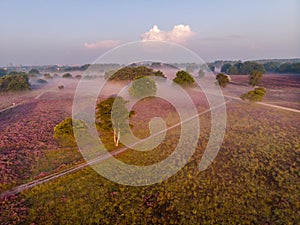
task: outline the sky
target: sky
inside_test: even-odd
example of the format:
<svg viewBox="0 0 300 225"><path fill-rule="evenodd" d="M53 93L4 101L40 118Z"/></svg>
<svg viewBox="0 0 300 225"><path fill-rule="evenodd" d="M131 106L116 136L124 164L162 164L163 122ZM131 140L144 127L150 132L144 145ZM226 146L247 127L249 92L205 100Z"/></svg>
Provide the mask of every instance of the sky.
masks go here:
<svg viewBox="0 0 300 225"><path fill-rule="evenodd" d="M117 46L131 42L153 40L165 41L184 46L197 54L204 60L208 62L220 59L238 59L243 60L269 58L291 58L300 57L300 0L294 0L208 0L204 1L198 0L121 0L53 0L49 1L35 0L0 0L0 66L15 65L41 65L58 64L69 65L90 63L106 52Z"/></svg>

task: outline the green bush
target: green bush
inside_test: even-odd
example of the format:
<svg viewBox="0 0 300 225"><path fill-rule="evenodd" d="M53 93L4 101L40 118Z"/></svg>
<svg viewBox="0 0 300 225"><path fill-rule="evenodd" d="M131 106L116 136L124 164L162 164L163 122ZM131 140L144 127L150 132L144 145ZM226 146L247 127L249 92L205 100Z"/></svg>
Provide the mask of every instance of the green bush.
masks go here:
<svg viewBox="0 0 300 225"><path fill-rule="evenodd" d="M255 89L248 92L240 96L242 97L239 97L243 100L247 100L251 102L262 101L264 96L265 96L266 92L266 89L263 87L257 87L259 88L255 88Z"/></svg>
<svg viewBox="0 0 300 225"><path fill-rule="evenodd" d="M19 73L17 72L16 71L15 75L7 75L0 78L0 92L15 91L19 91L30 90L30 86L28 76L26 73L22 72Z"/></svg>
<svg viewBox="0 0 300 225"><path fill-rule="evenodd" d="M254 70L252 71L251 72L249 76L249 83L251 86L255 86L259 85L260 82L263 74L261 71Z"/></svg>
<svg viewBox="0 0 300 225"><path fill-rule="evenodd" d="M187 72L183 70L176 72L176 76L173 80L173 82L174 82L182 86L193 86L195 83L195 81L193 77Z"/></svg>
<svg viewBox="0 0 300 225"><path fill-rule="evenodd" d="M72 75L70 73L66 73L61 76L64 78L72 78Z"/></svg>
<svg viewBox="0 0 300 225"><path fill-rule="evenodd" d="M226 87L227 83L230 81L230 77L229 76L222 73L220 73L216 76L217 82L218 83L220 87Z"/></svg>
<svg viewBox="0 0 300 225"><path fill-rule="evenodd" d="M54 127L54 138L58 140L61 146L76 146L76 141L74 136L73 127L74 127L78 130L84 131L86 128L86 126L82 121L78 120L74 120L70 117L67 118L58 124Z"/></svg>

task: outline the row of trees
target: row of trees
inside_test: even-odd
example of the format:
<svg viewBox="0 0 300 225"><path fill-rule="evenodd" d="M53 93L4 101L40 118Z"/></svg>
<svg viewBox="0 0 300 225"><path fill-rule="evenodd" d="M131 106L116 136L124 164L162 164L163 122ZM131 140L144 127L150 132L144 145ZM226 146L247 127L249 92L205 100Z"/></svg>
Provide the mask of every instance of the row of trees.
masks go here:
<svg viewBox="0 0 300 225"><path fill-rule="evenodd" d="M249 74L253 71L255 70L261 72L261 73L265 73L265 69L263 65L259 63L255 62L245 61L247 62L238 62L234 64L227 63L222 66L221 71L221 72L229 74L245 75Z"/></svg>

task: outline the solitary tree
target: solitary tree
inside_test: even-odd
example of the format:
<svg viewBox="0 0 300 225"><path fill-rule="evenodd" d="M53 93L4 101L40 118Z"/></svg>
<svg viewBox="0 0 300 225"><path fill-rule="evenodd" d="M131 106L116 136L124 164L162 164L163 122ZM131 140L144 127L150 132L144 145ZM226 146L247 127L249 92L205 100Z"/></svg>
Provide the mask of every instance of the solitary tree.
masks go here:
<svg viewBox="0 0 300 225"><path fill-rule="evenodd" d="M216 76L216 78L218 83L220 87L226 87L227 83L230 81L230 77L227 75L220 73Z"/></svg>
<svg viewBox="0 0 300 225"><path fill-rule="evenodd" d="M113 132L113 138L115 145L116 146L120 145L119 144L121 134L127 132L126 127L127 129L128 119L135 113L132 111L128 111L126 107L127 101L126 101L121 97L111 97L101 102L97 105L96 122L97 127L103 132Z"/></svg>
<svg viewBox="0 0 300 225"><path fill-rule="evenodd" d="M141 98L149 96L154 96L156 93L157 89L155 81L149 77L140 77L142 78L135 79L132 83L128 91L131 96L135 98Z"/></svg>
<svg viewBox="0 0 300 225"><path fill-rule="evenodd" d="M263 74L262 72L257 70L253 70L253 72L252 70L249 76L249 83L251 86L255 86L259 85L260 82Z"/></svg>
<svg viewBox="0 0 300 225"><path fill-rule="evenodd" d="M172 80L176 83L182 86L190 86L194 85L195 81L193 77L187 72L183 70L176 72L176 77Z"/></svg>
<svg viewBox="0 0 300 225"><path fill-rule="evenodd" d="M201 68L198 72L198 77L201 78L205 76L205 73Z"/></svg>
<svg viewBox="0 0 300 225"><path fill-rule="evenodd" d="M27 73L31 76L38 76L40 74L39 70L38 70L34 68L32 69Z"/></svg>

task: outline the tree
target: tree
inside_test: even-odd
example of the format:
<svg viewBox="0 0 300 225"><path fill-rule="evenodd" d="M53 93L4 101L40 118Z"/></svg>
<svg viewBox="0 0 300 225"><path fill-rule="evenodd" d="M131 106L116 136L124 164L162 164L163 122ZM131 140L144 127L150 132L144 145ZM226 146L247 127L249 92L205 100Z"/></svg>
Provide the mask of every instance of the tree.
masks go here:
<svg viewBox="0 0 300 225"><path fill-rule="evenodd" d="M249 76L249 83L251 86L255 86L259 85L260 82L263 74L262 73L261 71L254 70L252 71L251 72Z"/></svg>
<svg viewBox="0 0 300 225"><path fill-rule="evenodd" d="M128 91L131 96L135 98L141 98L149 96L154 96L156 93L157 89L155 81L149 77L140 77L142 78L135 79L132 83Z"/></svg>
<svg viewBox="0 0 300 225"><path fill-rule="evenodd" d="M208 64L209 69L213 72L215 71L215 66L212 64Z"/></svg>
<svg viewBox="0 0 300 225"><path fill-rule="evenodd" d="M241 95L240 98L243 100L249 100L251 102L262 101L262 100L266 93L266 89L263 87L257 87L259 88L255 88L255 89L250 91L246 93Z"/></svg>
<svg viewBox="0 0 300 225"><path fill-rule="evenodd" d="M133 80L140 77L151 76L157 76L161 77L166 78L161 71L159 73L158 71L154 72L155 71L151 68L150 68L143 66L139 66L135 67L131 66L127 66L127 67L122 68L112 74L113 75L109 74L106 75L106 79L110 75L109 80Z"/></svg>
<svg viewBox="0 0 300 225"><path fill-rule="evenodd" d="M40 74L39 70L38 70L34 68L32 68L28 73L29 75L34 77L39 75Z"/></svg>
<svg viewBox="0 0 300 225"><path fill-rule="evenodd" d="M228 68L232 67L231 66L231 64L229 63L224 64L221 68L221 72L223 73L227 73Z"/></svg>
<svg viewBox="0 0 300 225"><path fill-rule="evenodd" d="M230 81L230 77L229 76L222 73L219 73L216 77L218 83L220 87L226 87L227 83Z"/></svg>
<svg viewBox="0 0 300 225"><path fill-rule="evenodd" d="M0 77L5 76L7 74L7 70L3 68L0 68Z"/></svg>
<svg viewBox="0 0 300 225"><path fill-rule="evenodd" d="M198 72L198 77L201 78L205 76L205 73L201 68Z"/></svg>
<svg viewBox="0 0 300 225"><path fill-rule="evenodd" d="M85 131L87 127L85 123L84 122L79 120L75 120L70 117L67 117L67 118L58 124L54 127L54 138L58 140L62 146L74 146L76 145L76 141L73 130L74 128L78 131L80 132L84 132Z"/></svg>
<svg viewBox="0 0 300 225"><path fill-rule="evenodd" d="M121 97L111 97L97 104L96 121L96 126L103 132L112 132L113 134L113 139L115 146L119 145L120 136L125 133L127 132L128 116L128 114L130 118L134 113L134 111L128 111L126 107L127 101L126 101ZM114 110L112 112L112 110L114 106Z"/></svg>
<svg viewBox="0 0 300 225"><path fill-rule="evenodd" d="M269 72L274 72L279 68L280 64L280 62L277 62L272 61L268 62L263 64L263 65L266 71Z"/></svg>
<svg viewBox="0 0 300 225"><path fill-rule="evenodd" d="M176 72L176 76L173 80L173 82L174 82L182 86L190 86L194 85L195 81L193 77L187 72L183 70Z"/></svg>
<svg viewBox="0 0 300 225"><path fill-rule="evenodd" d="M236 74L238 74L238 70L236 66L235 65L231 65L226 71L226 73L231 75Z"/></svg>

